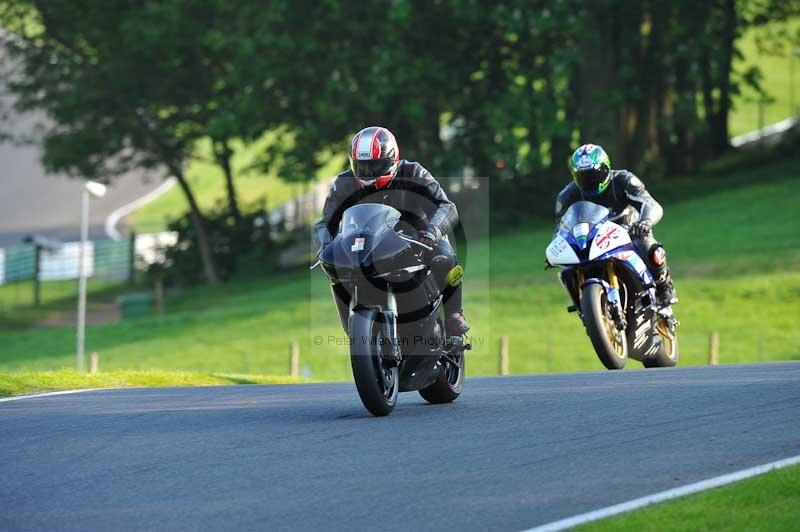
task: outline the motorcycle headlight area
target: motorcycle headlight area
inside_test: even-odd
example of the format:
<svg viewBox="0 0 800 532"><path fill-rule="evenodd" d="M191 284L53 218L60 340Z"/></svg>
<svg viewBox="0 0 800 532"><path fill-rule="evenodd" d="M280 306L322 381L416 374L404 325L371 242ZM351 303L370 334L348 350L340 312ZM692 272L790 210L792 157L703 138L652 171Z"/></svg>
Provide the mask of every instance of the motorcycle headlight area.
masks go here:
<svg viewBox="0 0 800 532"><path fill-rule="evenodd" d="M586 244L590 228L590 223L582 222L575 225L572 230L572 234L575 239L580 246L584 247Z"/></svg>

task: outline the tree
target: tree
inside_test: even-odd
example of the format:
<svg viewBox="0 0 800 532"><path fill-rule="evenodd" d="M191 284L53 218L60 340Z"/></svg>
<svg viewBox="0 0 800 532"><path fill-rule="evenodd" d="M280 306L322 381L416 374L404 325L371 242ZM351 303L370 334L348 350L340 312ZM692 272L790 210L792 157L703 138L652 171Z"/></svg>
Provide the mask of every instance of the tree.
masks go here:
<svg viewBox="0 0 800 532"><path fill-rule="evenodd" d="M274 124L276 114L262 103L268 100L269 59L274 33L264 29L278 18L257 6L235 6L223 0L151 2L135 5L122 0L83 2L79 8L67 0L42 1L0 2L1 23L13 34L6 44L14 61L21 62L24 73L10 84L21 110L42 109L54 125L43 135L44 161L47 169L84 177L111 180L132 168L161 168L177 179L188 203L207 280L212 283L219 281L205 220L185 175L185 166L195 155L197 142L208 137L212 141L214 161L223 169L231 216L237 224L240 218L231 163L233 139L253 140Z"/></svg>

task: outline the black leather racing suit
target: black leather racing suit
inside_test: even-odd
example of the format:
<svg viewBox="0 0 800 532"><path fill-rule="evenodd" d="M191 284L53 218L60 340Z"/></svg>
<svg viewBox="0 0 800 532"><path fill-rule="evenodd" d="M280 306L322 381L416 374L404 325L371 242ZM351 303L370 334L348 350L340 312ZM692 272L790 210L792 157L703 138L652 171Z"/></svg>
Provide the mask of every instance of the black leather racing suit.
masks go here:
<svg viewBox="0 0 800 532"><path fill-rule="evenodd" d="M617 223L629 226L640 220L647 220L653 226L662 218L663 209L646 189L642 181L631 172L624 170L612 170L610 183L604 192L595 196L584 195L573 181L559 193L556 204L556 216L558 221L570 205L578 201L585 200L607 207L611 213L611 220ZM661 286L672 283L663 247L654 237L651 231L645 238L632 238L637 253L643 258L655 277L657 286ZM659 256L661 264L656 263L654 256Z"/></svg>
<svg viewBox="0 0 800 532"><path fill-rule="evenodd" d="M352 171L348 170L338 175L333 184L324 205L321 219L314 226L314 242L321 249L329 243L338 232L343 212L353 205L364 203L381 203L392 207L401 212L401 221L410 224L416 230L429 229L437 235L430 261L431 269L444 295L444 306L446 315L461 312L462 289L460 283L454 287L447 284L447 274L457 265L457 259L446 235L458 222L457 210L440 185L424 167L416 162L400 160L395 177L385 187L378 189L373 185L363 186L354 176ZM332 290L342 325L347 330L350 296L340 285L334 284Z"/></svg>

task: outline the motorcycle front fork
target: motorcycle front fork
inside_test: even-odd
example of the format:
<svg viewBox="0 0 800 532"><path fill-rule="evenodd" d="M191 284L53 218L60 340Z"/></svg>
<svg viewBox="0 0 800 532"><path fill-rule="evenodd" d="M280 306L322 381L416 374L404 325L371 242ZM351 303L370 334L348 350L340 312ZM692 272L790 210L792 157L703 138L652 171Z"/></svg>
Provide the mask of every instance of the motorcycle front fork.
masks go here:
<svg viewBox="0 0 800 532"><path fill-rule="evenodd" d="M614 321L617 328L621 330L625 328L624 302L620 302L619 306L615 304L610 305L611 316ZM606 263L606 273L608 280L608 286L615 290L618 295L620 294L620 286L618 278L616 274L613 260ZM578 305L568 307L568 311L572 311L578 310L583 295L582 290L585 281L585 277L583 273L580 269L576 269L576 277L578 289Z"/></svg>

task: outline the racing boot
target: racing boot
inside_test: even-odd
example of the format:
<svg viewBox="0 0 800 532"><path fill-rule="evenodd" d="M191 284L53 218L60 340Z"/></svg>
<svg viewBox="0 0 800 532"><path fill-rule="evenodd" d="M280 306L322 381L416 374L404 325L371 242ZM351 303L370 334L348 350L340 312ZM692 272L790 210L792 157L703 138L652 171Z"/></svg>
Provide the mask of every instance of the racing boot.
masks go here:
<svg viewBox="0 0 800 532"><path fill-rule="evenodd" d="M455 265L447 274L445 280L446 285L443 291L445 318L445 332L448 337L464 335L470 328L464 317L462 307L462 282L464 270L460 265Z"/></svg>
<svg viewBox="0 0 800 532"><path fill-rule="evenodd" d="M678 300L672 279L668 272L665 278L656 282L656 298L659 307L666 307L678 303Z"/></svg>
<svg viewBox="0 0 800 532"><path fill-rule="evenodd" d="M652 269L655 278L656 290L656 297L658 306L662 308L667 307L678 302L673 282L671 277L666 258L666 251L660 243L654 243L650 249L649 256L649 265Z"/></svg>
<svg viewBox="0 0 800 532"><path fill-rule="evenodd" d="M462 290L461 283L454 287L449 287L452 291L449 298L447 297L450 290L445 290L445 300L444 304L445 316L445 329L447 336L461 336L467 333L470 328L464 317L461 305L462 301Z"/></svg>
<svg viewBox="0 0 800 532"><path fill-rule="evenodd" d="M446 314L445 327L447 336L461 336L465 334L469 331L470 327L465 319L462 311Z"/></svg>

